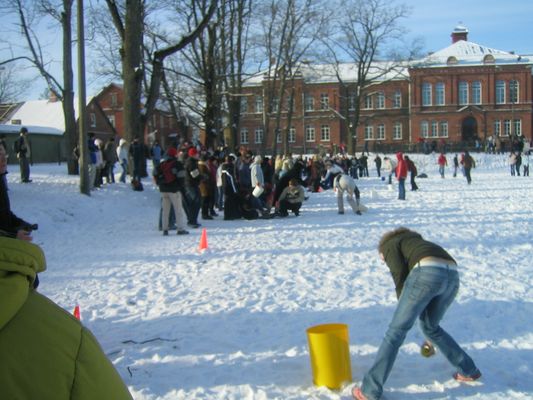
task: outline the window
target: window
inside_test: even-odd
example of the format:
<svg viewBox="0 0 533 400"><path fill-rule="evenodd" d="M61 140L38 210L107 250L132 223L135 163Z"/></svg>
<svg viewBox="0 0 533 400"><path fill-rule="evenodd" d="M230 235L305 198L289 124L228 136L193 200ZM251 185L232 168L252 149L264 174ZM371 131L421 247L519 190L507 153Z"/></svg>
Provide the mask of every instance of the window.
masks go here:
<svg viewBox="0 0 533 400"><path fill-rule="evenodd" d="M439 133L441 138L442 137L447 138L448 136L448 123L447 121L444 121L440 122L440 128Z"/></svg>
<svg viewBox="0 0 533 400"><path fill-rule="evenodd" d="M330 141L330 129L329 125L322 125L321 128L321 141Z"/></svg>
<svg viewBox="0 0 533 400"><path fill-rule="evenodd" d="M117 94L118 93L111 93L111 105L112 107L116 107L118 105Z"/></svg>
<svg viewBox="0 0 533 400"><path fill-rule="evenodd" d="M271 103L271 112L278 112L279 110L279 108L280 102L278 97L273 97Z"/></svg>
<svg viewBox="0 0 533 400"><path fill-rule="evenodd" d="M396 92L395 90L393 101L393 107L396 108L400 108L401 106L401 101L402 99L401 92L402 91L398 90Z"/></svg>
<svg viewBox="0 0 533 400"><path fill-rule="evenodd" d="M501 136L501 121L499 120L494 120L493 124L494 136L496 137Z"/></svg>
<svg viewBox="0 0 533 400"><path fill-rule="evenodd" d="M385 124L382 123L377 125L377 140L385 140Z"/></svg>
<svg viewBox="0 0 533 400"><path fill-rule="evenodd" d="M504 129L503 136L510 136L511 132L511 120L504 120Z"/></svg>
<svg viewBox="0 0 533 400"><path fill-rule="evenodd" d="M475 81L473 82L472 83L472 94L471 103L474 104L481 104L481 99L482 95L481 90L481 82L479 81Z"/></svg>
<svg viewBox="0 0 533 400"><path fill-rule="evenodd" d="M320 96L320 102L321 110L328 110L329 108L329 97L327 93L322 93Z"/></svg>
<svg viewBox="0 0 533 400"><path fill-rule="evenodd" d="M258 113L262 113L263 111L263 98L259 96L256 96L255 99L255 112Z"/></svg>
<svg viewBox="0 0 533 400"><path fill-rule="evenodd" d="M520 119L517 119L513 120L513 134L518 136L522 136L521 125L521 121Z"/></svg>
<svg viewBox="0 0 533 400"><path fill-rule="evenodd" d="M428 138L429 134L428 136L429 129L429 125L427 121L422 121L421 123L420 132L421 130L420 136L424 138Z"/></svg>
<svg viewBox="0 0 533 400"><path fill-rule="evenodd" d="M380 109L384 109L385 107L385 96L383 92L379 92L376 97L377 97L376 102L376 108Z"/></svg>
<svg viewBox="0 0 533 400"><path fill-rule="evenodd" d="M351 93L348 98L348 106L349 110L355 110L356 101L356 97L355 93Z"/></svg>
<svg viewBox="0 0 533 400"><path fill-rule="evenodd" d="M459 105L464 105L468 104L468 83L464 81L460 81L462 82L459 82Z"/></svg>
<svg viewBox="0 0 533 400"><path fill-rule="evenodd" d="M115 115L108 115L107 117L110 123L113 127L117 127L115 125Z"/></svg>
<svg viewBox="0 0 533 400"><path fill-rule="evenodd" d="M366 125L364 129L364 139L367 140L372 140L373 138L373 126L369 125Z"/></svg>
<svg viewBox="0 0 533 400"><path fill-rule="evenodd" d="M518 99L519 97L518 95L519 85L517 80L511 80L509 83L509 101L514 104L514 103L518 103Z"/></svg>
<svg viewBox="0 0 533 400"><path fill-rule="evenodd" d="M96 114L94 113L90 113L90 127L96 127Z"/></svg>
<svg viewBox="0 0 533 400"><path fill-rule="evenodd" d="M306 142L314 142L315 140L315 128L311 126L306 126L305 130L305 134Z"/></svg>
<svg viewBox="0 0 533 400"><path fill-rule="evenodd" d="M314 109L314 98L311 96L306 95L305 98L305 111L313 111Z"/></svg>
<svg viewBox="0 0 533 400"><path fill-rule="evenodd" d="M366 95L364 99L364 108L367 109L372 109L372 97L367 95Z"/></svg>
<svg viewBox="0 0 533 400"><path fill-rule="evenodd" d="M282 138L281 131L280 129L276 129L276 142L278 143L282 143Z"/></svg>
<svg viewBox="0 0 533 400"><path fill-rule="evenodd" d="M240 134L240 140L241 144L248 144L249 142L249 136L248 129L242 128Z"/></svg>
<svg viewBox="0 0 533 400"><path fill-rule="evenodd" d="M431 127L430 136L433 137L438 137L438 122L436 121L432 121L431 123Z"/></svg>
<svg viewBox="0 0 533 400"><path fill-rule="evenodd" d="M293 97L289 95L287 98L287 101L286 110L289 112L293 111L294 104Z"/></svg>
<svg viewBox="0 0 533 400"><path fill-rule="evenodd" d="M255 143L257 144L261 144L263 141L263 129L261 128L256 128L255 133Z"/></svg>
<svg viewBox="0 0 533 400"><path fill-rule="evenodd" d="M432 85L429 83L423 83L422 86L422 106L431 106L432 104Z"/></svg>
<svg viewBox="0 0 533 400"><path fill-rule="evenodd" d="M241 114L244 114L248 112L248 103L247 98L243 97L240 100L240 110Z"/></svg>
<svg viewBox="0 0 533 400"><path fill-rule="evenodd" d="M394 140L398 140L402 139L402 124L399 122L395 122L393 126L393 138Z"/></svg>
<svg viewBox="0 0 533 400"><path fill-rule="evenodd" d="M496 104L504 104L505 102L505 82L502 80L497 80L496 83L496 88L495 92L496 98Z"/></svg>
<svg viewBox="0 0 533 400"><path fill-rule="evenodd" d="M435 86L435 105L440 106L446 105L445 104L445 86L443 82L437 82Z"/></svg>
<svg viewBox="0 0 533 400"><path fill-rule="evenodd" d="M455 56L452 56L448 57L447 61L447 65L456 65L458 62L457 58Z"/></svg>
<svg viewBox="0 0 533 400"><path fill-rule="evenodd" d="M295 143L296 141L296 129L293 127L292 126L289 130L288 135L288 142L291 143Z"/></svg>

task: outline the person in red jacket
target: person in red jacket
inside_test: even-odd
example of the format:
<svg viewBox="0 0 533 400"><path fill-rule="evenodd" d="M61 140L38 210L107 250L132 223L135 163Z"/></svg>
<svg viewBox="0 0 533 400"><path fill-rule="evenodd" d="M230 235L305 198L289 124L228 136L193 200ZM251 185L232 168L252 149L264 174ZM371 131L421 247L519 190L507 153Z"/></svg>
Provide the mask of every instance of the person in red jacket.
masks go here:
<svg viewBox="0 0 533 400"><path fill-rule="evenodd" d="M447 160L447 159L444 153L441 153L438 158L437 162L439 166L439 172L441 176L441 178L445 178L444 174L445 168L448 165Z"/></svg>
<svg viewBox="0 0 533 400"><path fill-rule="evenodd" d="M405 200L405 181L407 176L408 168L407 164L403 156L403 152L398 152L396 155L398 162L396 168L396 177L398 181L399 185L399 195L398 199Z"/></svg>

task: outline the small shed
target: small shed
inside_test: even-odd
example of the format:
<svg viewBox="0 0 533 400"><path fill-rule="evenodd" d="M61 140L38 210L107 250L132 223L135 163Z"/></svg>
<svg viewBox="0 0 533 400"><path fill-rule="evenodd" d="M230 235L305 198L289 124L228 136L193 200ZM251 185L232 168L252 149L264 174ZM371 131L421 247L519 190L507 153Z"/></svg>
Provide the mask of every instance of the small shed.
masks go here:
<svg viewBox="0 0 533 400"><path fill-rule="evenodd" d="M65 160L64 137L64 132L56 128L31 125L0 124L0 136L3 136L6 141L10 164L18 163L14 149L14 143L19 136L22 125L28 129L28 137L30 144L30 163L43 163L60 162Z"/></svg>

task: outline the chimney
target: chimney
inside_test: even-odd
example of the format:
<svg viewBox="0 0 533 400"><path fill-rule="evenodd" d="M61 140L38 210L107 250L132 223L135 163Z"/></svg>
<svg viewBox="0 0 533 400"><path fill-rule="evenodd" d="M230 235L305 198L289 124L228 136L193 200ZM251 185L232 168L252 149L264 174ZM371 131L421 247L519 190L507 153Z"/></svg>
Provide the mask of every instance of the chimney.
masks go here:
<svg viewBox="0 0 533 400"><path fill-rule="evenodd" d="M460 23L456 26L452 32L451 36L452 40L452 44L458 42L456 41L462 40L467 41L468 34L468 30L465 26Z"/></svg>
<svg viewBox="0 0 533 400"><path fill-rule="evenodd" d="M58 98L56 94L53 90L49 90L49 97L48 101L51 103L54 103L58 101Z"/></svg>

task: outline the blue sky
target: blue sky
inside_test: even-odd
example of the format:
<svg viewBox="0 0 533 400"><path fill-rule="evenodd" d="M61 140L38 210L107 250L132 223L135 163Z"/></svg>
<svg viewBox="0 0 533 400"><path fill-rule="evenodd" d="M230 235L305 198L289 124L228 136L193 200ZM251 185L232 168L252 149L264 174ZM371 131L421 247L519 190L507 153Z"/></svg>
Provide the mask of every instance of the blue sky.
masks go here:
<svg viewBox="0 0 533 400"><path fill-rule="evenodd" d="M410 17L404 21L406 26L410 31L410 36L421 36L424 40L424 51L437 51L451 44L450 34L455 26L460 22L469 29L468 40L486 46L505 51L514 51L519 54L533 54L533 1L527 0L437 0L406 0L402 2L413 9Z"/></svg>
<svg viewBox="0 0 533 400"><path fill-rule="evenodd" d="M514 51L518 54L528 54L533 55L533 0L510 0L504 1L490 0L396 0L395 4L403 3L411 7L411 15L403 21L403 25L409 30L408 38L420 37L423 41L423 52L437 51L451 45L450 35L455 26L461 23L469 29L468 39L479 44L505 51ZM61 67L59 45L61 41L59 33L54 36L47 32L43 38L43 43L51 46L55 61L53 67L59 71ZM32 86L32 90L25 95L26 99L36 99L43 91L46 85L39 79ZM87 70L88 95L96 94L101 85L91 85L91 73ZM0 22L4 27L0 33L6 35L5 27L11 25L4 14L0 18ZM0 46L0 60L5 57Z"/></svg>

